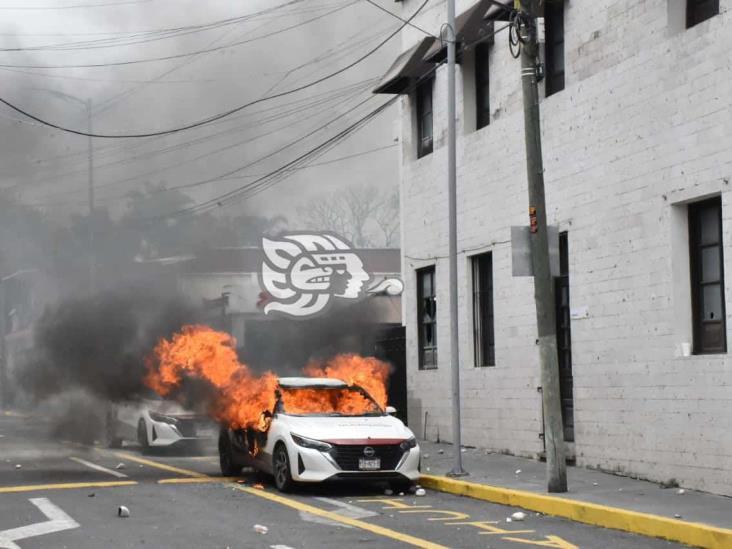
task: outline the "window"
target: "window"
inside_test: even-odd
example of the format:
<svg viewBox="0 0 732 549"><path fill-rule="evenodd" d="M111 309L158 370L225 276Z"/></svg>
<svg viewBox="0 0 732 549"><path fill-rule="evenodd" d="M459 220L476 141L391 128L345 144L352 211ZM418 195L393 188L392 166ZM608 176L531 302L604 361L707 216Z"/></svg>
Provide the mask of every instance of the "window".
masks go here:
<svg viewBox="0 0 732 549"><path fill-rule="evenodd" d="M545 97L549 96L564 89L565 83L564 42L564 0L547 0L544 7L546 40L545 47Z"/></svg>
<svg viewBox="0 0 732 549"><path fill-rule="evenodd" d="M418 158L431 153L433 149L433 116L432 89L433 81L431 79L422 83L417 87L416 94L417 121L418 137Z"/></svg>
<svg viewBox="0 0 732 549"><path fill-rule="evenodd" d="M689 28L694 26L718 14L719 14L719 0L687 0L686 19L686 27Z"/></svg>
<svg viewBox="0 0 732 549"><path fill-rule="evenodd" d="M419 353L419 369L432 369L437 367L436 310L435 273L434 267L417 270L418 304Z"/></svg>
<svg viewBox="0 0 732 549"><path fill-rule="evenodd" d="M475 49L475 82L476 104L476 130L488 125L490 120L489 62L490 44L486 43L479 43Z"/></svg>
<svg viewBox="0 0 732 549"><path fill-rule="evenodd" d="M472 258L473 302L473 320L475 365L479 367L495 365L494 319L493 310L492 253L488 252Z"/></svg>
<svg viewBox="0 0 732 549"><path fill-rule="evenodd" d="M726 352L725 298L723 274L723 253L721 213L721 198L716 198L689 205L689 228L692 304L693 354L722 353Z"/></svg>

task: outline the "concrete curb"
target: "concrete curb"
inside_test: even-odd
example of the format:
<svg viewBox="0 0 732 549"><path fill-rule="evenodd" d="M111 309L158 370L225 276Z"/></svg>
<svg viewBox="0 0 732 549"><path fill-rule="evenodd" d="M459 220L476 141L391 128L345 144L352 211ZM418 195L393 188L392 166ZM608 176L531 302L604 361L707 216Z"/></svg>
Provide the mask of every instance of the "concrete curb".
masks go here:
<svg viewBox="0 0 732 549"><path fill-rule="evenodd" d="M424 487L439 491L521 508L584 523L682 543L693 546L714 549L727 549L732 547L732 530L699 523L694 523L676 519L560 497L473 483L439 476L423 475L420 479L420 484Z"/></svg>

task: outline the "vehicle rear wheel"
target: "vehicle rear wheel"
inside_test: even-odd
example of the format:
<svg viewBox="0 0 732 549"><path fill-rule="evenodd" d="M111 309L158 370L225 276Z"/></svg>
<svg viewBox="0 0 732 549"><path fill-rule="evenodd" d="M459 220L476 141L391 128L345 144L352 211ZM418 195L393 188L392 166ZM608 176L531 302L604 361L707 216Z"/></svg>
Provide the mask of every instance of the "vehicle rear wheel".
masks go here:
<svg viewBox="0 0 732 549"><path fill-rule="evenodd" d="M275 448L273 459L273 473L276 487L279 491L284 492L291 491L295 484L292 478L288 453L284 444L280 441Z"/></svg>
<svg viewBox="0 0 732 549"><path fill-rule="evenodd" d="M232 447L226 431L222 431L219 436L219 440L218 445L219 449L220 465L221 472L223 476L238 476L241 471L241 466L236 465Z"/></svg>
<svg viewBox="0 0 732 549"><path fill-rule="evenodd" d="M137 434L138 442L142 448L142 452L145 453L149 451L150 447L146 426L144 420L141 418L138 422Z"/></svg>

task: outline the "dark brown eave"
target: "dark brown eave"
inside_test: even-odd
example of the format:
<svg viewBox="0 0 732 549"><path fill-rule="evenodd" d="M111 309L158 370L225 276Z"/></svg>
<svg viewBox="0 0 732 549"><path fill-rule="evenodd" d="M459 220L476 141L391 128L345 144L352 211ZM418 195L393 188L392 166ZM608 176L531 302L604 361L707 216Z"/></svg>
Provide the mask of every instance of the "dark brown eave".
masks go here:
<svg viewBox="0 0 732 549"><path fill-rule="evenodd" d="M468 47L480 42L486 42L493 43L493 24L485 19L486 14L489 8L493 4L493 0L480 0L476 4L456 17L455 25L456 27L456 45L458 53L463 47ZM440 63L445 61L447 56L447 43L443 41L435 41L425 55L424 60L431 63Z"/></svg>
<svg viewBox="0 0 732 549"><path fill-rule="evenodd" d="M372 92L376 94L401 94L406 91L416 82L431 71L433 67L423 59L426 52L433 44L437 40L433 37L427 37L412 48L404 52L399 56L386 73L378 85Z"/></svg>

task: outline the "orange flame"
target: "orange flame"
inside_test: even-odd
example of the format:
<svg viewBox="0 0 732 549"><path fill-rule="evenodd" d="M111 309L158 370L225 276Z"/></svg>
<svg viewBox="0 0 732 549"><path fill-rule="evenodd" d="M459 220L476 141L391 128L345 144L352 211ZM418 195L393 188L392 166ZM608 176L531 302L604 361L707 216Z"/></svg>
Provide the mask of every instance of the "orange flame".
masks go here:
<svg viewBox="0 0 732 549"><path fill-rule="evenodd" d="M186 326L169 340L161 339L146 363L148 373L145 379L146 385L164 397L174 396L186 378L203 379L215 389L215 397L209 412L215 419L237 429L249 428L263 432L269 430L270 418L263 412L273 412L276 402L277 376L270 371L258 376L238 360L235 350L237 341L228 334L200 325ZM380 408L386 408L389 365L374 358L349 354L337 356L323 363L313 361L304 368L305 376L337 378L351 385L358 385L371 395ZM335 412L351 415L375 411L374 404L362 394L349 390L288 389L282 391L282 400L285 410L291 413L326 413Z"/></svg>

